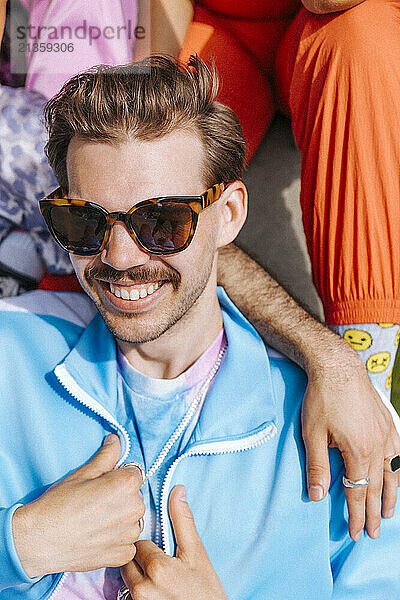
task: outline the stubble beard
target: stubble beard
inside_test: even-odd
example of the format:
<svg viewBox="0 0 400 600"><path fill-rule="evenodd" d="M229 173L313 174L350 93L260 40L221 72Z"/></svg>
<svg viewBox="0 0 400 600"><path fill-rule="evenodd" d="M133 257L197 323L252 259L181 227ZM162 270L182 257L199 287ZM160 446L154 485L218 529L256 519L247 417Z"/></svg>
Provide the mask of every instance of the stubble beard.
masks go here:
<svg viewBox="0 0 400 600"><path fill-rule="evenodd" d="M201 264L201 271L194 268L191 276L184 281L179 273L172 269L164 270L153 270L143 267L122 272L116 271L106 266L100 269L90 267L85 271L84 282L85 289L96 305L108 329L116 340L127 343L138 344L149 342L156 340L169 330L191 311L207 286L212 271L215 254L215 248L207 244L204 249L203 260ZM94 274L98 277L110 278L115 282L132 279L137 282L164 279L172 288L165 305L158 304L154 309L138 314L111 310L105 307L96 292L93 284Z"/></svg>

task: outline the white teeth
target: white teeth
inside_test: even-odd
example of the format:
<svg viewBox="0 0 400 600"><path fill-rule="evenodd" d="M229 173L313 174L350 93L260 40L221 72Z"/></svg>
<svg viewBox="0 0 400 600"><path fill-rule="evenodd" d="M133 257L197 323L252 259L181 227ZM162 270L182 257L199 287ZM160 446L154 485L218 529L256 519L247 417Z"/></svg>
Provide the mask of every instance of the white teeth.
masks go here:
<svg viewBox="0 0 400 600"><path fill-rule="evenodd" d="M160 286L159 282L149 284L147 288L142 288L140 289L134 288L128 291L127 287L116 285L110 282L109 284L110 292L117 297L127 300L134 300L142 299L154 293Z"/></svg>
<svg viewBox="0 0 400 600"><path fill-rule="evenodd" d="M139 291L136 289L132 289L129 294L130 300L138 300L140 296Z"/></svg>

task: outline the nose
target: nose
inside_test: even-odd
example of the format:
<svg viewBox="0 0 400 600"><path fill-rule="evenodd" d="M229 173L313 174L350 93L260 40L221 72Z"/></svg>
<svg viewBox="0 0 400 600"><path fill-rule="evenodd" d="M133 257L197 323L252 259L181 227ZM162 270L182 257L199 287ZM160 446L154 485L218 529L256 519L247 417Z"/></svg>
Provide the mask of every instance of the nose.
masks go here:
<svg viewBox="0 0 400 600"><path fill-rule="evenodd" d="M130 268L140 266L146 264L150 259L150 254L142 250L135 240L133 240L124 225L120 222L116 222L112 226L107 244L101 253L101 258L102 262L112 267L116 270L126 270Z"/></svg>

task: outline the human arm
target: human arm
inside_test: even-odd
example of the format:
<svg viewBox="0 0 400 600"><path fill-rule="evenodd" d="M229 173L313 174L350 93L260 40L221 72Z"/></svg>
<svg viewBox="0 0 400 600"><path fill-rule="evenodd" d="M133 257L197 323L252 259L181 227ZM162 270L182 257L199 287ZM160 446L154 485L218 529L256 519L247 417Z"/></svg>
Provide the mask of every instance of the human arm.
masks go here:
<svg viewBox="0 0 400 600"><path fill-rule="evenodd" d="M213 567L196 529L192 513L186 500L184 486L176 486L171 492L169 500L169 512L177 546L175 557L170 557L166 554L152 542L145 540L137 542L136 546L137 550L134 560L121 568L121 574L130 592L132 598L155 598L162 600L228 600L222 585Z"/></svg>
<svg viewBox="0 0 400 600"><path fill-rule="evenodd" d="M53 486L33 502L21 506L13 513L12 526L15 548L24 572L31 578L67 571L88 571L107 566L120 566L132 559L135 553L134 543L140 535L139 519L144 515L144 506L140 490L143 478L136 467L113 470L120 456L120 444L116 435L109 437L93 459Z"/></svg>
<svg viewBox="0 0 400 600"><path fill-rule="evenodd" d="M362 3L365 0L302 0L304 7L311 12L318 14L324 14L334 12L343 11L358 5Z"/></svg>
<svg viewBox="0 0 400 600"><path fill-rule="evenodd" d="M220 249L218 267L218 281L267 342L305 369L308 375L308 385L303 404L303 434L306 450L308 486L310 498L316 500L322 499L329 489L330 473L327 447L336 445L342 453L348 478L356 480L369 474L371 480L368 489L346 490L349 509L349 526L351 535L355 539L361 535L367 512L367 531L372 537L380 525L383 458L394 454L400 449L400 442L391 417L372 385L363 365L348 343L310 316L255 262L236 246L232 244ZM384 473L383 515L389 517L396 501L397 489L397 476Z"/></svg>
<svg viewBox="0 0 400 600"><path fill-rule="evenodd" d="M187 30L193 18L193 3L189 0L152 0L149 2L139 2L139 14L138 23L148 22L150 26L150 48L147 39L136 41L134 51L134 60L141 60L149 54L167 54L176 57L178 56L185 38Z"/></svg>

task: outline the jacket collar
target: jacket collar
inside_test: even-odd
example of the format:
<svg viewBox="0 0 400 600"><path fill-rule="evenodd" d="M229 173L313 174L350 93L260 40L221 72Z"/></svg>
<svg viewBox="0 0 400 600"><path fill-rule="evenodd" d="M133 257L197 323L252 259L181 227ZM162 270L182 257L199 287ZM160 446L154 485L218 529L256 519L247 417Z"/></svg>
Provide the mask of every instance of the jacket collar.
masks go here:
<svg viewBox="0 0 400 600"><path fill-rule="evenodd" d="M276 406L269 361L265 345L257 332L232 302L222 288L218 288L218 297L220 302L228 345L227 352L204 404L193 438L195 442L222 438L240 437L258 428L265 423L276 419Z"/></svg>
<svg viewBox="0 0 400 600"><path fill-rule="evenodd" d="M218 288L218 292L228 344L228 350L203 407L200 418L194 433L194 441L241 436L276 418L275 400L268 356L265 346L259 335L228 297L222 288ZM116 345L99 312L87 327L75 346L61 363L63 367L76 382L80 388L99 403L114 416L117 403L118 380L117 374Z"/></svg>

